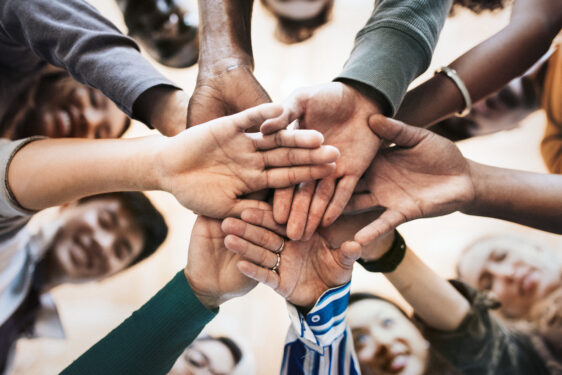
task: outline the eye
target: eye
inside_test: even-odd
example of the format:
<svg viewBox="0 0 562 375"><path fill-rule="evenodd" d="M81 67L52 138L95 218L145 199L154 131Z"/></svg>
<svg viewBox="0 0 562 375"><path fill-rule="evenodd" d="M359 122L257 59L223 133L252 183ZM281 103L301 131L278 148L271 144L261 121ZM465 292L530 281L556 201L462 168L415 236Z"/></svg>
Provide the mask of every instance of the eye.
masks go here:
<svg viewBox="0 0 562 375"><path fill-rule="evenodd" d="M124 239L117 240L114 246L114 252L115 256L120 260L123 260L127 258L132 252L132 247L129 241L128 241Z"/></svg>
<svg viewBox="0 0 562 375"><path fill-rule="evenodd" d="M478 282L478 289L485 291L491 290L493 285L493 277L490 273L486 272L483 272L480 276Z"/></svg>
<svg viewBox="0 0 562 375"><path fill-rule="evenodd" d="M100 226L104 229L109 230L113 228L117 225L117 218L115 212L105 209L101 210L98 214L98 222Z"/></svg>
<svg viewBox="0 0 562 375"><path fill-rule="evenodd" d="M110 135L110 126L105 123L103 124L101 124L96 128L95 133L95 138L98 139L108 138Z"/></svg>
<svg viewBox="0 0 562 375"><path fill-rule="evenodd" d="M204 356L200 353L192 350L186 353L185 358L188 363L194 367L199 368L203 368L207 366L207 364Z"/></svg>
<svg viewBox="0 0 562 375"><path fill-rule="evenodd" d="M505 250L495 250L491 253L490 258L491 260L495 262L499 262L503 261L506 257L507 255L507 251Z"/></svg>
<svg viewBox="0 0 562 375"><path fill-rule="evenodd" d="M393 320L389 318L386 318L381 321L381 326L385 328L389 328L393 326L394 325L394 321Z"/></svg>

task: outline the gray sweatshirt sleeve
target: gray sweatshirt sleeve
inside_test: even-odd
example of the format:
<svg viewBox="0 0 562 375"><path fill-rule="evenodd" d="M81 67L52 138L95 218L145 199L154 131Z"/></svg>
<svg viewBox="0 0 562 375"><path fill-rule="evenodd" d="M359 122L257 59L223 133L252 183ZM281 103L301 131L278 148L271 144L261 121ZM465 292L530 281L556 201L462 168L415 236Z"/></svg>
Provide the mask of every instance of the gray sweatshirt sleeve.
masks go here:
<svg viewBox="0 0 562 375"><path fill-rule="evenodd" d="M121 33L115 26L90 5L81 0L0 0L0 47L2 54L13 53L14 57L22 55L22 49L30 50L37 56L53 65L64 68L77 80L100 90L120 107L127 115L131 116L134 102L145 90L158 85L176 86L160 74L141 55L135 42Z"/></svg>
<svg viewBox="0 0 562 375"><path fill-rule="evenodd" d="M44 137L33 137L15 141L11 141L0 137L0 175L3 180L0 190L0 242L7 236L22 228L36 211L30 211L20 206L11 192L8 182L8 172L9 166L15 154L22 148L31 142L40 139Z"/></svg>
<svg viewBox="0 0 562 375"><path fill-rule="evenodd" d="M429 66L435 46L451 5L451 0L378 0L374 10L366 25L357 34L353 50L341 73L336 80L366 88L369 95L381 100L385 115L394 115L411 81L423 72Z"/></svg>

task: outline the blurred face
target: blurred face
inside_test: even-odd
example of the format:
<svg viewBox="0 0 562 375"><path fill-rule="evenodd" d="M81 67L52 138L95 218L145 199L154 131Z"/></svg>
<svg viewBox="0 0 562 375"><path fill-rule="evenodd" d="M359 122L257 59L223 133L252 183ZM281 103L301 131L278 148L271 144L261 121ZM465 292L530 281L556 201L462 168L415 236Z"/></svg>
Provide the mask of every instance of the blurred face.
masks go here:
<svg viewBox="0 0 562 375"><path fill-rule="evenodd" d="M141 252L144 244L144 240L141 230L119 200L111 198L100 198L63 208L61 212L62 225L55 235L49 253L56 266L65 277L71 281L84 281L113 274L127 267Z"/></svg>
<svg viewBox="0 0 562 375"><path fill-rule="evenodd" d="M266 6L277 16L286 18L297 21L302 20L307 20L316 17L332 0L263 0Z"/></svg>
<svg viewBox="0 0 562 375"><path fill-rule="evenodd" d="M153 58L165 65L178 68L190 66L196 63L198 56L198 14L187 0L129 0L125 12L125 21L129 29L129 34L138 40L148 51Z"/></svg>
<svg viewBox="0 0 562 375"><path fill-rule="evenodd" d="M120 111L116 105L98 90L79 83L68 76L58 79L44 79L39 88L35 100L35 104L21 109L26 113L14 129L15 138L21 138L36 135L42 135L54 138L69 137L92 138L117 138L124 132L127 121L126 115Z"/></svg>
<svg viewBox="0 0 562 375"><path fill-rule="evenodd" d="M210 339L198 339L191 346L186 349L176 362L169 374L172 375L226 375L231 374L235 367L234 359L228 347L218 340Z"/></svg>
<svg viewBox="0 0 562 375"><path fill-rule="evenodd" d="M533 305L561 286L561 266L552 252L539 246L517 238L503 237L496 237L481 241L464 253L459 263L459 272L463 281L480 290L492 292L502 304L502 312L511 317L517 318L525 316Z"/></svg>
<svg viewBox="0 0 562 375"><path fill-rule="evenodd" d="M393 305L384 301L367 299L356 302L349 307L347 317L353 337L355 350L358 358L362 375L373 375L398 374L405 375L420 375L424 373L427 361L429 345L415 326Z"/></svg>

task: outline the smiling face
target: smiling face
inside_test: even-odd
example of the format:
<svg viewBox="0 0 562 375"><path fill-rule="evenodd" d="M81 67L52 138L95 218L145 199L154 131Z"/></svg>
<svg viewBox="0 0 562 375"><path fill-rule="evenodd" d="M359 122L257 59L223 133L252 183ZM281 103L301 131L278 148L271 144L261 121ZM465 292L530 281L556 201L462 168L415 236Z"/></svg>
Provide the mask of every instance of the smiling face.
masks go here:
<svg viewBox="0 0 562 375"><path fill-rule="evenodd" d="M62 225L55 235L48 253L56 272L69 281L88 281L113 274L125 268L135 260L141 252L144 244L143 234L131 215L117 198L100 198L90 200L63 208L61 212Z"/></svg>
<svg viewBox="0 0 562 375"><path fill-rule="evenodd" d="M126 130L129 121L125 114L118 109L116 105L98 90L80 83L71 78L65 71L45 77L37 84L35 94L32 100L23 102L17 110L15 115L1 135L13 139L19 139L35 135L41 135L53 138L71 137L90 138L117 138Z"/></svg>
<svg viewBox="0 0 562 375"><path fill-rule="evenodd" d="M218 340L214 339L198 339L189 347L188 347L178 359L168 375L229 375L235 370L235 361L230 350L225 344Z"/></svg>
<svg viewBox="0 0 562 375"><path fill-rule="evenodd" d="M364 299L350 305L348 309L347 318L353 337L355 349L363 375L383 375L390 374L413 375L420 375L424 373L429 355L428 344L419 331L413 324L397 307L386 301L375 299Z"/></svg>
<svg viewBox="0 0 562 375"><path fill-rule="evenodd" d="M560 263L553 252L538 245L517 237L499 236L479 241L466 250L460 259L458 268L460 278L472 286L483 291L490 291L502 304L501 311L509 317L518 318L524 317L529 311L533 305L541 301L553 291L562 286L561 272L562 268Z"/></svg>

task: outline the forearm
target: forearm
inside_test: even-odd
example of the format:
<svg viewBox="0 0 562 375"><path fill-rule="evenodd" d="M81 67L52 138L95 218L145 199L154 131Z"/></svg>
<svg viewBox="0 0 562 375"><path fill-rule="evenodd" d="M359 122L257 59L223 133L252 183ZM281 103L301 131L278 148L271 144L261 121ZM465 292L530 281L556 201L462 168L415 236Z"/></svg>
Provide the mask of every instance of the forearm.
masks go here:
<svg viewBox="0 0 562 375"><path fill-rule="evenodd" d="M388 279L412 307L417 315L429 326L437 330L448 331L455 330L464 320L470 309L468 301L449 283L438 275L426 265L408 247L404 259L394 272L384 274Z"/></svg>
<svg viewBox="0 0 562 375"><path fill-rule="evenodd" d="M85 196L114 191L149 190L158 189L157 179L154 175L155 158L153 151L161 136L128 139L102 140L70 139L47 139L35 141L26 145L15 154L8 168L7 176L8 184L14 197L21 206L30 210L37 210L66 203Z"/></svg>
<svg viewBox="0 0 562 375"><path fill-rule="evenodd" d="M229 0L225 1L213 0L199 2L200 27L199 31L200 45L200 56L199 60L200 74L217 75L230 68L240 65L248 66L253 71L253 57L251 41L251 20L253 0Z"/></svg>
<svg viewBox="0 0 562 375"><path fill-rule="evenodd" d="M493 167L469 161L470 171L475 190L475 197L473 201L461 210L466 214L490 217L514 222L554 233L562 233L562 175L533 173L529 172Z"/></svg>
<svg viewBox="0 0 562 375"><path fill-rule="evenodd" d="M451 63L450 67L455 69L469 91L473 104L500 89L507 84L514 78L519 76L532 66L548 49L553 39L560 29L560 22L548 21L549 17L545 15L538 15L539 11L532 11L525 14L521 10L514 17L508 26L487 40L473 48ZM464 109L465 105L464 100L457 86L447 77L443 74L439 74L409 92L406 96L396 116L400 120L413 125L427 127Z"/></svg>
<svg viewBox="0 0 562 375"><path fill-rule="evenodd" d="M121 374L166 374L182 352L197 336L208 322L216 315L217 311L208 310L196 297L185 277L183 272L179 272L173 279L150 300L120 325L65 369L61 374L98 374L102 373Z"/></svg>

